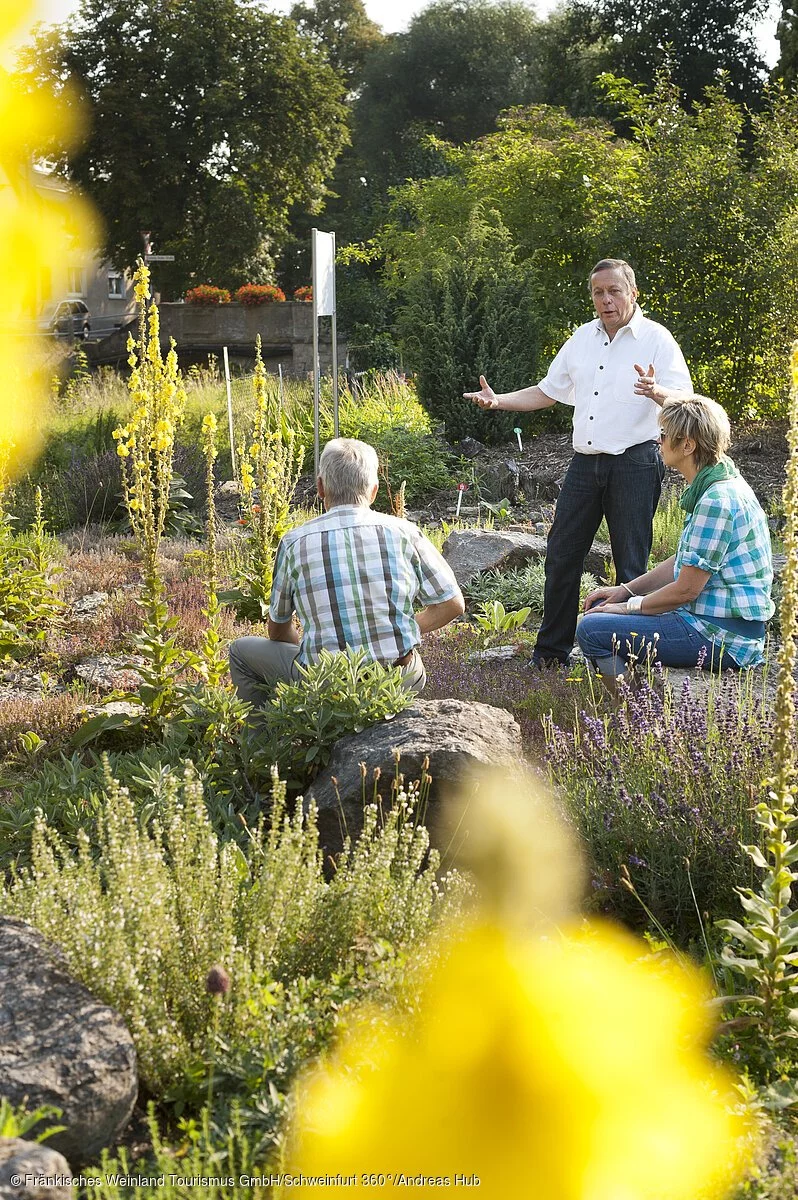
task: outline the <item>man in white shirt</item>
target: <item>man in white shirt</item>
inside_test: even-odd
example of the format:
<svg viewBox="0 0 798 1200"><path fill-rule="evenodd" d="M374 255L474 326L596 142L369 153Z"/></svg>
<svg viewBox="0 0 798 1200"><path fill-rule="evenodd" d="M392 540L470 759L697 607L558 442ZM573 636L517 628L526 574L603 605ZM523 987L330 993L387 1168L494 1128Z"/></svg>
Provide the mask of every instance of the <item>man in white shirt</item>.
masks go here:
<svg viewBox="0 0 798 1200"><path fill-rule="evenodd" d="M573 646L579 605L579 587L586 557L603 516L607 518L617 583L626 582L646 572L652 541L652 523L665 473L659 449L658 405L671 393L693 391L690 375L680 348L667 329L643 316L638 304L634 270L622 259L603 259L593 268L588 281L597 318L579 327L563 345L540 384L497 396L482 375L480 392L463 394L482 408L506 411L535 411L559 402L573 406L574 455L563 482L547 547L543 620L532 659L538 666L554 662L566 665Z"/></svg>

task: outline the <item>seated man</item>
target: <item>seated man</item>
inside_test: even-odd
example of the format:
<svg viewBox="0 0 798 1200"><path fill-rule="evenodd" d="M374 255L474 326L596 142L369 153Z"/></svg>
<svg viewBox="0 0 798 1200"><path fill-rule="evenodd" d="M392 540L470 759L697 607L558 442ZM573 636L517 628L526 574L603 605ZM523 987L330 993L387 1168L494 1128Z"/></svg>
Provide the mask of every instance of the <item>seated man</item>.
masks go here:
<svg viewBox="0 0 798 1200"><path fill-rule="evenodd" d="M464 599L450 567L426 537L409 521L371 511L378 489L378 457L373 447L354 439L337 438L328 442L320 458L317 486L326 513L287 533L280 542L275 560L267 637L243 637L230 646L230 672L240 698L256 705L263 704L277 681L297 678L296 666L312 664L324 648L335 653L350 647L365 649L370 660L401 667L407 689L419 693L426 683L426 673L417 646L424 634L442 627L464 612ZM302 628L301 639L291 619L296 612ZM426 606L414 615L416 601Z"/></svg>

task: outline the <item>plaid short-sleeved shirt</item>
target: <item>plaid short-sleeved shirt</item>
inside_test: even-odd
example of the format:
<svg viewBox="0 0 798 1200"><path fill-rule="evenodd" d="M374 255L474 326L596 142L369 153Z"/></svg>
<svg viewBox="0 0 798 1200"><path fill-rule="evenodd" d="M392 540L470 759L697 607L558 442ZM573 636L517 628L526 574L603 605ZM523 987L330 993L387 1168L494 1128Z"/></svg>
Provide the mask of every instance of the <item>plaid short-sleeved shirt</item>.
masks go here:
<svg viewBox="0 0 798 1200"><path fill-rule="evenodd" d="M734 634L713 623L712 617L767 621L775 609L770 597L773 573L769 530L766 517L749 485L741 477L714 482L698 500L693 513L687 515L675 558L674 578L684 566L693 566L711 574L699 597L678 611L705 637L723 647L739 667L755 666L762 659L765 642Z"/></svg>
<svg viewBox="0 0 798 1200"><path fill-rule="evenodd" d="M298 660L303 666L316 660L322 648L335 652L351 647L365 649L371 659L390 664L413 648L420 641L413 604L437 604L456 597L460 591L450 567L431 543L412 522L375 512L364 505L340 505L286 534L279 545L275 561L270 610L272 620L283 624L296 612L303 630Z"/></svg>

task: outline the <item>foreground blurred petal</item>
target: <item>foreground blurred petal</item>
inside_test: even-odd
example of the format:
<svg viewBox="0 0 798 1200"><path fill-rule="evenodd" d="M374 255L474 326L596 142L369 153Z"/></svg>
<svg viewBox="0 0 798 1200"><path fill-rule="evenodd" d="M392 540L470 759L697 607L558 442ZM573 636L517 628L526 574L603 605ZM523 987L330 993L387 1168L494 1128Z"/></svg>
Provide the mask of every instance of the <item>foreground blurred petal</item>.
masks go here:
<svg viewBox="0 0 798 1200"><path fill-rule="evenodd" d="M297 1091L296 1124L288 1170L306 1176L386 1175L384 1193L412 1186L414 1194L440 1193L441 1185L418 1180L419 1175L450 1180L448 1187L478 1176L480 1196L497 1200L525 1196L557 1200L689 1200L724 1196L741 1167L744 1121L731 1115L735 1100L729 1078L706 1058L706 993L700 975L652 957L641 943L610 929L595 929L543 940L510 935L493 927L480 927L455 944L424 987L418 1020L409 1031L374 1018L349 1035L334 1062L307 1078ZM351 1195L351 1185L291 1186L292 1196Z"/></svg>

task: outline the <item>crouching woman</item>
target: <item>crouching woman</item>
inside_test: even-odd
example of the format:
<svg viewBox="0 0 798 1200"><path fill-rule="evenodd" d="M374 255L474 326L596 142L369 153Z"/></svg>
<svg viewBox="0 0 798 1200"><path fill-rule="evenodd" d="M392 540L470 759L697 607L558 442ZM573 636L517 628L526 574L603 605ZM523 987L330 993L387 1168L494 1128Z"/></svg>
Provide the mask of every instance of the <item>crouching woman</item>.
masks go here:
<svg viewBox="0 0 798 1200"><path fill-rule="evenodd" d="M765 624L775 610L770 598L773 571L768 522L754 494L725 453L730 443L729 420L721 406L706 397L694 395L665 400L660 414L661 446L664 463L682 473L688 485L681 499L685 522L675 555L627 584L596 589L585 599L585 614L576 633L580 648L603 677L623 675L629 661L655 660L666 666L740 669L756 665L763 659Z"/></svg>

